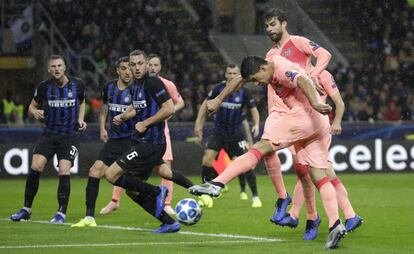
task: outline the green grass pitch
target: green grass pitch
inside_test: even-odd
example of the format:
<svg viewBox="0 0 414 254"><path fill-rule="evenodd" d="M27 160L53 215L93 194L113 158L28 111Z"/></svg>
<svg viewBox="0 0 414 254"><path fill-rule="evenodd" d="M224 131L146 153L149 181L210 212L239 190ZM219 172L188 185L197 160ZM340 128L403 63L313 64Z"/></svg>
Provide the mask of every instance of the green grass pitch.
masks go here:
<svg viewBox="0 0 414 254"><path fill-rule="evenodd" d="M58 179L41 179L39 191L34 203L32 221L15 223L8 220L9 216L22 207L25 179L13 180L0 179L0 253L158 253L320 253L326 253L323 249L327 233L327 219L318 197L318 207L322 220L318 238L313 241L303 241L302 237L305 225L305 210L302 209L299 227L295 229L278 227L268 221L274 210L275 192L267 176L259 175L258 180L259 191L263 204L262 208L251 208L251 200L243 201L239 199L238 179L229 184L230 191L215 201L213 208L203 210L203 216L198 224L191 226L182 226L180 233L159 235L151 234L150 230L157 228L160 223L123 195L120 209L113 214L105 216L98 215L100 209L110 200L112 188L106 181L102 180L96 209L97 213L96 218L99 228L72 228L68 225L51 225L47 223L53 216L57 208L56 193ZM340 248L334 253L414 253L414 174L349 174L340 176L347 188L354 208L364 219L365 223L353 233L349 233L340 244ZM86 179L72 178L72 189L67 218L67 223L74 223L84 216L85 208L84 202ZM173 204L179 200L191 196L182 188L175 186ZM291 192L296 178L289 174L285 179L287 189ZM159 178L150 178L152 183L159 183ZM200 181L198 177L192 179L196 182Z"/></svg>

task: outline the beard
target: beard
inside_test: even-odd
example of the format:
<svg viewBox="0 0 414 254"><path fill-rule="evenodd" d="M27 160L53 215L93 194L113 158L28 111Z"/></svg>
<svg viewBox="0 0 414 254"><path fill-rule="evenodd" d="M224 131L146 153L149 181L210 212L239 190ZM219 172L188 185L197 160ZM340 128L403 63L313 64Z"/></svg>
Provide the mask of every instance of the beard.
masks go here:
<svg viewBox="0 0 414 254"><path fill-rule="evenodd" d="M282 33L276 33L271 36L271 40L275 43L277 43L281 40L282 36Z"/></svg>

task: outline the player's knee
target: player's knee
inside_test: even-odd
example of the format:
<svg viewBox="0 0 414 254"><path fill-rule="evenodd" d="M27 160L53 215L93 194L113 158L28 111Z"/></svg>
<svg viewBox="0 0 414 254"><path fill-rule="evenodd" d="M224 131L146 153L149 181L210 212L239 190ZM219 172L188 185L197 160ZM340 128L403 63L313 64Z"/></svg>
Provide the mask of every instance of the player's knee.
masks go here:
<svg viewBox="0 0 414 254"><path fill-rule="evenodd" d="M31 169L34 171L41 173L43 170L45 166L46 165L42 162L35 160L33 160L31 165Z"/></svg>
<svg viewBox="0 0 414 254"><path fill-rule="evenodd" d="M116 175L114 171L113 169L112 171L112 167L109 167L106 171L105 169L104 175L107 180L111 183L112 183L112 184L116 182L117 178L115 177Z"/></svg>
<svg viewBox="0 0 414 254"><path fill-rule="evenodd" d="M320 190L325 184L330 182L328 177L324 177L322 178L318 180L317 180L315 184L318 190L320 191Z"/></svg>
<svg viewBox="0 0 414 254"><path fill-rule="evenodd" d="M295 172L298 178L300 179L305 178L308 174L308 172L309 166L304 164L296 163L294 165Z"/></svg>
<svg viewBox="0 0 414 254"><path fill-rule="evenodd" d="M101 178L104 174L105 171L104 164L102 163L95 162L92 166L89 171L89 176L92 177L97 178Z"/></svg>
<svg viewBox="0 0 414 254"><path fill-rule="evenodd" d="M208 155L204 155L202 159L202 162L203 166L212 167L212 165L213 167L214 157Z"/></svg>

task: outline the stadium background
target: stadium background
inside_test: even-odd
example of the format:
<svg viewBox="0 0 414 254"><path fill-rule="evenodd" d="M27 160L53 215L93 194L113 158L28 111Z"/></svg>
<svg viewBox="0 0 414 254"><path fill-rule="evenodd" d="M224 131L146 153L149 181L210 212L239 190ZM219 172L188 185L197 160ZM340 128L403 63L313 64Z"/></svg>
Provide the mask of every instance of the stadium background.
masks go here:
<svg viewBox="0 0 414 254"><path fill-rule="evenodd" d="M162 56L164 76L175 81L186 102L186 108L175 116L170 123L174 154L174 168L189 174L194 182L199 182L200 178L202 148L193 142L193 119L210 86L223 79L223 68L227 62L239 63L243 56L251 54L263 55L272 44L265 34L261 15L268 7L279 7L289 12L289 30L291 34L303 35L319 43L334 55L328 68L334 75L346 104L342 135L334 138L331 151L341 181L346 184L353 207L364 219L363 227L345 237L336 253L413 253L414 197L413 179L414 165L414 95L413 91L414 61L414 0L353 0L164 0L135 0L127 1L105 0L84 1L80 0L0 0L0 253L229 253L327 253L321 249L326 239L328 223L318 196L317 203L322 219L318 238L313 241L302 241L306 218L304 208L301 214L299 227L295 230L275 226L268 221L274 210L274 189L265 173L262 165L256 170L262 209L253 209L250 202L240 201L237 180L229 184L230 191L215 201L213 209L205 209L200 223L190 227L183 226L181 232L162 236L148 233L160 224L127 198L123 196L121 208L111 216L97 215L98 227L75 230L68 226L84 216L86 174L102 145L99 141L96 121L99 104L99 90L105 80L114 78L114 60L137 47ZM12 223L8 217L21 206L26 174L30 165L31 151L41 131L41 125L25 114L34 90L39 82L47 77L45 60L52 53L62 54L68 60L69 74L81 77L87 84L88 112L87 116L88 128L82 137L78 167L73 169L79 177L71 177L72 190L66 224L62 226L51 225L49 221L56 208L57 175L52 169L52 163L44 172L34 206L31 223ZM111 197L112 185L101 180L97 209L105 206ZM257 100L262 120L267 115L265 92L253 86L251 91ZM173 203L190 196L185 189L177 187L174 191ZM286 174L284 178L288 190L292 192L296 179L294 174ZM284 170L289 170L288 157L282 156ZM149 182L159 185L159 177L152 177ZM211 122L206 125L206 136L211 130Z"/></svg>
<svg viewBox="0 0 414 254"><path fill-rule="evenodd" d="M1 177L15 177L27 173L31 157L31 150L41 130L39 124L26 114L35 86L47 77L45 60L51 53L59 53L67 59L68 74L81 77L87 85L87 113L88 131L83 134L77 168L74 172L81 175L86 175L101 146L98 136L97 122L100 103L100 89L106 80L115 79L114 60L137 48L160 55L163 62L162 75L175 82L185 101L185 108L173 117L170 121L175 156L174 167L188 174L197 175L200 170L202 148L193 142L193 125L198 109L209 89L224 78L223 72L226 63L239 63L243 56L254 54L263 56L272 43L266 36L261 15L266 8L278 6L288 12L288 28L290 33L305 36L319 43L333 54L329 69L334 75L346 104L343 128L345 133L333 139L332 153L337 172L414 172L413 122L414 112L414 19L412 1L345 1L233 0L200 1L192 0L175 0L171 1L143 0L129 1L124 5L114 0L79 1L75 0L33 1L23 0L0 0L0 101L0 171ZM249 86L257 102L262 121L266 118L267 108L265 89ZM284 170L291 171L287 155L282 157ZM208 123L205 128L207 137L212 125ZM52 170L46 170L45 175L56 175ZM264 173L262 164L257 172Z"/></svg>

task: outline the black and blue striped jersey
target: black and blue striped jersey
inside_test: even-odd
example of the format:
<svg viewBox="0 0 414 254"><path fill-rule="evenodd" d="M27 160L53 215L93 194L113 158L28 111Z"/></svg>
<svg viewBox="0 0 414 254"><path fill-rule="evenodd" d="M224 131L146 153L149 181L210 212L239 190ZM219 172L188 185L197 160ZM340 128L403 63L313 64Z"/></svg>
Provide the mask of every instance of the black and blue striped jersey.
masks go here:
<svg viewBox="0 0 414 254"><path fill-rule="evenodd" d="M122 113L126 111L127 107L132 104L132 93L130 87L120 90L117 84L117 80L114 80L107 83L104 87L102 93L102 97L103 103L107 104L110 122L110 126L108 134L110 139L117 139L129 137L133 134L135 127L135 123L133 119L125 121L120 125L115 125L113 122L113 118L117 115Z"/></svg>
<svg viewBox="0 0 414 254"><path fill-rule="evenodd" d="M162 81L157 77L147 76L139 83L134 82L131 86L133 97L133 105L136 111L135 121L140 122L153 116L159 111L163 103L170 99L170 97ZM165 130L165 121L161 121L148 127L144 134L137 131L134 132L132 138L140 142L145 142L155 144L164 144L166 143L164 128Z"/></svg>
<svg viewBox="0 0 414 254"><path fill-rule="evenodd" d="M56 85L52 78L44 81L39 84L36 90L33 98L40 106L44 111L44 132L57 134L72 135L79 130L79 125L78 121L80 105L83 101L85 97L84 85L81 79L73 77L68 77L69 81L62 88Z"/></svg>
<svg viewBox="0 0 414 254"><path fill-rule="evenodd" d="M219 134L225 136L233 136L244 135L244 130L242 122L244 117L243 109L247 106L249 108L256 107L256 103L254 99L246 89L242 87L237 91L233 92L230 96L226 97L224 101L221 104L219 109L214 116L214 131ZM226 81L221 81L214 89L210 91L208 95L208 100L213 99L224 89L226 85Z"/></svg>

